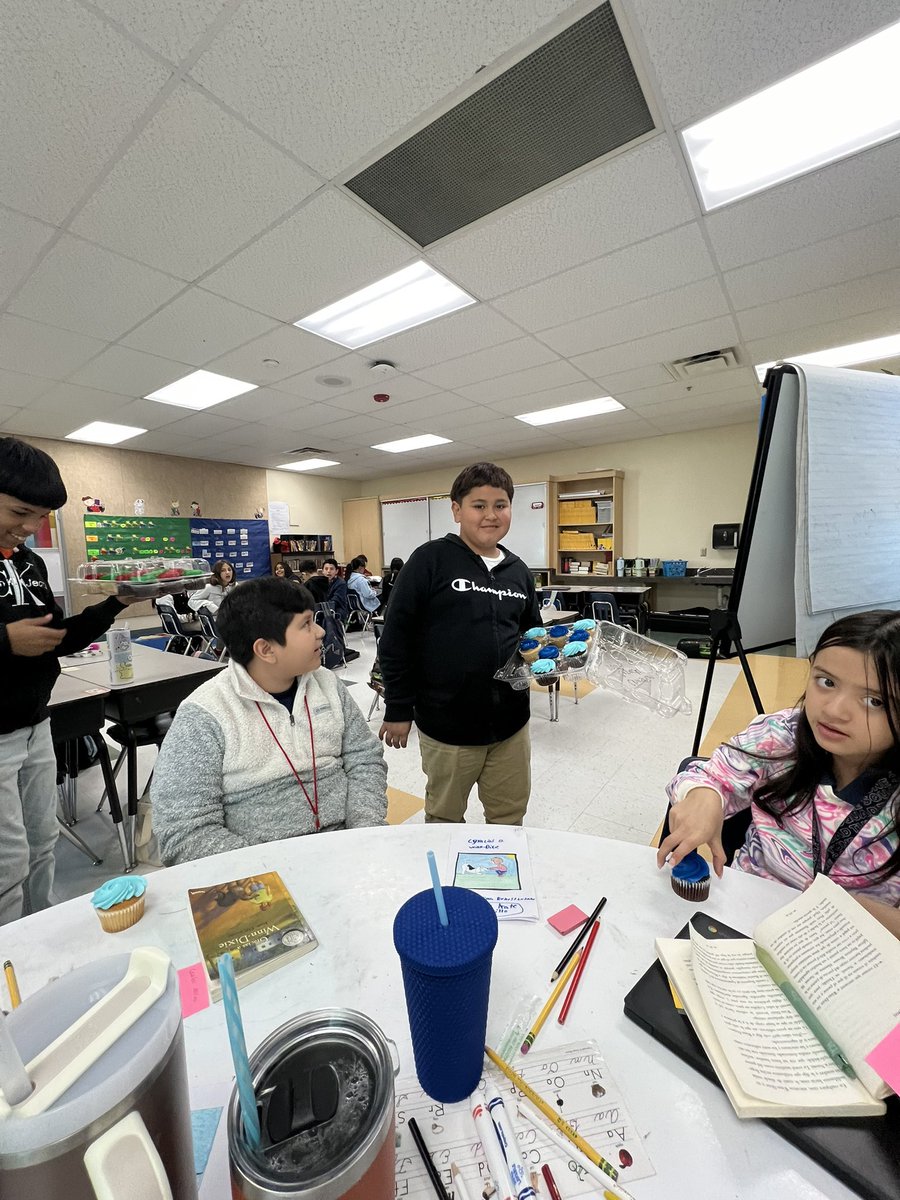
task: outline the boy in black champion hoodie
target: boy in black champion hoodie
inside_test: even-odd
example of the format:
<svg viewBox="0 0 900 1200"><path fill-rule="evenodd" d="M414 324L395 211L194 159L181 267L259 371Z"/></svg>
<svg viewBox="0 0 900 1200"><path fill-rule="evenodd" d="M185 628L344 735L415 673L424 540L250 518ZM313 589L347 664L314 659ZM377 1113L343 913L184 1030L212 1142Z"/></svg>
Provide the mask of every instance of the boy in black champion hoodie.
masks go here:
<svg viewBox="0 0 900 1200"><path fill-rule="evenodd" d="M68 496L55 462L42 451L12 438L0 438L0 691L0 926L29 912L50 906L57 827L56 763L46 705L60 670L58 656L82 649L110 627L126 605L111 597L66 620L54 599L43 560L21 543L34 532L51 509L63 506Z"/></svg>
<svg viewBox="0 0 900 1200"><path fill-rule="evenodd" d="M521 824L530 794L529 691L517 691L492 677L515 650L522 632L541 623L533 578L523 561L499 544L510 528L513 485L509 473L492 463L477 463L460 472L451 488L452 512L461 532L417 548L396 580L378 649L385 691L385 719L379 734L387 746L405 748L413 719L418 727L423 769L427 777L425 805L426 821L463 822L469 793L476 782L488 823Z"/></svg>

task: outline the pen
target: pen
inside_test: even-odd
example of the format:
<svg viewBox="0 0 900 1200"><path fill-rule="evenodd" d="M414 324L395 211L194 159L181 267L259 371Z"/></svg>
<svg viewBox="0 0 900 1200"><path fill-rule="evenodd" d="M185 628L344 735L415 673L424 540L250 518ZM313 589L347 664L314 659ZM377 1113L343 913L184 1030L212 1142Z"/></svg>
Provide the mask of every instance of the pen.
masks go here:
<svg viewBox="0 0 900 1200"><path fill-rule="evenodd" d="M562 1200L553 1175L550 1166L546 1163L541 1166L542 1174L547 1185L548 1191L550 1196L550 1200Z"/></svg>
<svg viewBox="0 0 900 1200"><path fill-rule="evenodd" d="M551 982L555 981L560 975L588 932L594 924L607 901L607 897L602 897L592 913L585 921L575 938L551 976Z"/></svg>
<svg viewBox="0 0 900 1200"><path fill-rule="evenodd" d="M415 1118L410 1117L408 1121L408 1127L411 1133L438 1200L450 1200L443 1186L439 1173L433 1161Z"/></svg>
<svg viewBox="0 0 900 1200"><path fill-rule="evenodd" d="M770 977L826 1052L834 1064L850 1079L857 1079L856 1073L836 1042L827 1031L772 958L765 950L755 946L757 958Z"/></svg>
<svg viewBox="0 0 900 1200"><path fill-rule="evenodd" d="M13 965L9 959L3 962L3 968L9 993L12 1008L15 1009L21 1004L21 998Z"/></svg>

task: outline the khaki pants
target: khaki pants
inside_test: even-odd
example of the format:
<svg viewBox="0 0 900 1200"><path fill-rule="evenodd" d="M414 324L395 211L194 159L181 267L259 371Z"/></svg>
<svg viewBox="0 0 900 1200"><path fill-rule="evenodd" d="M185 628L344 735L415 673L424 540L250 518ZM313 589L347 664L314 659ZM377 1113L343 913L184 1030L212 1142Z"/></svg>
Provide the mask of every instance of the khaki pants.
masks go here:
<svg viewBox="0 0 900 1200"><path fill-rule="evenodd" d="M426 822L464 822L469 793L475 783L489 824L521 825L528 803L531 781L529 728L527 724L509 739L487 745L459 746L439 742L419 731L422 766L427 778L425 805Z"/></svg>

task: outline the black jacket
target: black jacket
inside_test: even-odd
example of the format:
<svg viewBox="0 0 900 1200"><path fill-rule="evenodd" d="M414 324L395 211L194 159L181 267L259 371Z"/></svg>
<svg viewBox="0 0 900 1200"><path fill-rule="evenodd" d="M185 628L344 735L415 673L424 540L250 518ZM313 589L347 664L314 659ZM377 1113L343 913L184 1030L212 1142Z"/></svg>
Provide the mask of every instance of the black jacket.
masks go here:
<svg viewBox="0 0 900 1200"><path fill-rule="evenodd" d="M337 617L341 622L346 621L349 616L350 608L347 585L343 579L336 576L330 580L326 601L333 606Z"/></svg>
<svg viewBox="0 0 900 1200"><path fill-rule="evenodd" d="M40 722L47 716L47 703L60 670L57 657L82 649L108 629L125 607L112 596L74 616L65 619L52 594L43 560L26 547L20 545L9 560L0 555L0 735ZM13 655L5 626L19 620L41 617L53 613L52 627L66 629L66 636L54 651L33 657Z"/></svg>
<svg viewBox="0 0 900 1200"><path fill-rule="evenodd" d="M396 578L378 650L385 691L385 721L394 722L414 720L422 733L449 745L483 745L509 738L526 724L530 716L529 690L515 691L508 684L494 680L493 675L515 651L521 632L541 623L533 576L520 558L500 546L506 556L493 571L458 536L451 534L417 548Z"/></svg>

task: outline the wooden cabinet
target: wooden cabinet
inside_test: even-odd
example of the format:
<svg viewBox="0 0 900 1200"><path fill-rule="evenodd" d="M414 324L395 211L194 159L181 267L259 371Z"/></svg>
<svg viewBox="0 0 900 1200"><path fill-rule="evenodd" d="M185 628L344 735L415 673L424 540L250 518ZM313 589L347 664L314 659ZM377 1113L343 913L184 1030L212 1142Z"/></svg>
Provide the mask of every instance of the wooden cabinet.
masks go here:
<svg viewBox="0 0 900 1200"><path fill-rule="evenodd" d="M569 476L550 476L552 568L557 579L595 579L599 581L616 574L615 563L622 553L622 505L624 472L615 468Z"/></svg>

